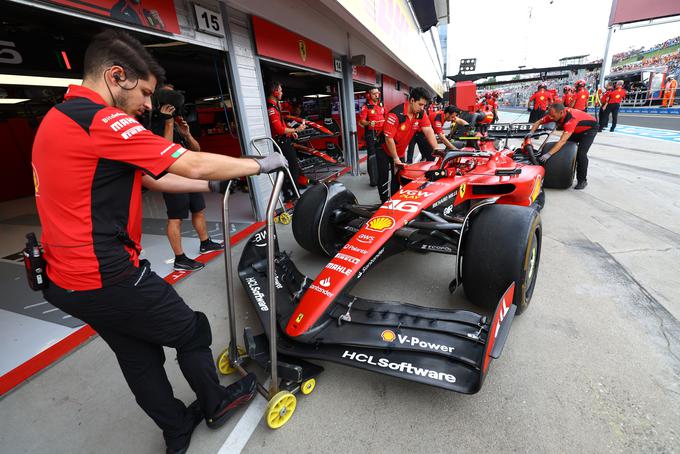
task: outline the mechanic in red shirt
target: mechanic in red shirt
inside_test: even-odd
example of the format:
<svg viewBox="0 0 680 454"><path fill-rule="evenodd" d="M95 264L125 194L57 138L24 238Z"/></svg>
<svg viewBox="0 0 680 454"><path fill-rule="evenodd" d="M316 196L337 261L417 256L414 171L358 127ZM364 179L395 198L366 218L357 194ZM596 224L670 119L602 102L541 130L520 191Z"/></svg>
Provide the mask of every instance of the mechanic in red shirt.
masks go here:
<svg viewBox="0 0 680 454"><path fill-rule="evenodd" d="M384 130L385 141L382 145L383 152L377 152L378 164L378 189L380 200L385 203L399 188L399 181L395 174L396 169L404 165L402 160L405 156L407 147L416 132L421 131L429 144L434 149L438 146L428 117L425 113L425 107L428 101L428 93L423 87L416 87L411 90L408 101L393 108L387 115Z"/></svg>
<svg viewBox="0 0 680 454"><path fill-rule="evenodd" d="M530 112L529 122L532 123L543 117L545 115L550 99L550 95L547 89L547 85L544 83L540 83L536 92L534 92L527 103L527 107ZM530 105L533 101L533 106Z"/></svg>
<svg viewBox="0 0 680 454"><path fill-rule="evenodd" d="M614 132L617 124L619 110L621 102L625 99L627 92L623 87L625 83L621 80L616 82L616 88L607 93L603 99L602 104L603 117L600 118L599 132L601 132L608 125L610 113L612 116L612 124L609 132Z"/></svg>
<svg viewBox="0 0 680 454"><path fill-rule="evenodd" d="M384 140L382 135L385 119L385 109L380 99L380 90L377 88L371 88L367 94L367 101L362 108L359 115L359 122L365 129L365 137L367 153L367 169L369 177L369 184L373 187L377 185L377 173L376 144L381 144Z"/></svg>
<svg viewBox="0 0 680 454"><path fill-rule="evenodd" d="M577 183L573 189L584 189L587 185L587 175L588 159L587 154L590 148L598 131L598 122L594 117L587 113L576 109L564 107L562 103L557 103L550 106L548 114L534 123L527 137L530 137L538 128L542 124L556 122L556 130L562 130L563 132L558 142L550 151L540 156L539 160L544 163L553 155L559 152L567 141L574 142L577 144Z"/></svg>
<svg viewBox="0 0 680 454"><path fill-rule="evenodd" d="M457 118L458 109L453 106L447 106L444 110L440 110L429 114L428 117L435 136L437 138L450 150L455 150L456 148L447 138L443 131L443 125L448 121L456 122L458 120L464 124L467 125L465 121ZM422 161L433 161L433 152L434 150L428 142L426 142L420 151L422 156Z"/></svg>
<svg viewBox="0 0 680 454"><path fill-rule="evenodd" d="M566 106L570 105L573 99L574 93L573 88L568 85L563 87L563 91L562 104Z"/></svg>
<svg viewBox="0 0 680 454"><path fill-rule="evenodd" d="M70 85L63 102L50 109L42 121L34 140L32 158L37 206L40 219L49 286L42 292L46 300L63 311L88 323L104 340L115 353L124 376L138 403L163 431L168 453L186 452L194 427L205 417L210 428L222 426L237 406L253 397L256 390L255 376L250 375L226 388L220 385L210 347L211 333L208 319L203 313L193 311L168 283L152 272L148 261L139 259L142 221L141 195L143 186L154 190L182 193L226 189L225 180L271 171L285 164L285 158L276 153L259 160L190 151L147 130L135 118L151 108L151 96L165 72L140 43L123 31L107 30L94 37L85 53L83 86ZM165 359L163 346L176 348L178 365L198 399L188 407L175 397L163 366Z"/></svg>
<svg viewBox="0 0 680 454"><path fill-rule="evenodd" d="M581 110L585 112L587 110L587 106L589 97L589 91L587 90L585 81L581 79L575 82L575 92L571 107L575 109Z"/></svg>
<svg viewBox="0 0 680 454"><path fill-rule="evenodd" d="M603 90L601 87L596 90L594 100L594 104L597 108L598 116L599 132L602 132L603 128L607 125L607 121L605 121L605 117L604 106L606 103L609 95L613 89L611 82L606 82L605 88Z"/></svg>
<svg viewBox="0 0 680 454"><path fill-rule="evenodd" d="M273 138L278 144L282 152L289 164L291 175L297 186L300 188L306 187L311 181L303 174L298 161L297 154L293 146L292 140L299 138L297 134L306 128L304 122L295 128L288 127L282 114L281 101L283 94L282 84L278 81L272 81L269 85L269 96L267 99L268 117ZM287 181L284 185L284 198L288 201L293 200L294 196L294 192L291 182Z"/></svg>

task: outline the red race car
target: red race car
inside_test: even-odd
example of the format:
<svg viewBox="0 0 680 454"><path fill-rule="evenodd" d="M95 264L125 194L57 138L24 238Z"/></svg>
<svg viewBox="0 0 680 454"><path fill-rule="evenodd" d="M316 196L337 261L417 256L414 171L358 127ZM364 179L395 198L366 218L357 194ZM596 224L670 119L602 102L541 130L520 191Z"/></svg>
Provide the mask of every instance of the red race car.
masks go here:
<svg viewBox="0 0 680 454"><path fill-rule="evenodd" d="M320 184L307 189L295 207L292 229L297 243L307 250L332 258L314 279L298 271L288 254L278 250L278 239L274 237L277 307L276 320L277 333L270 333L267 276L267 236L264 228L254 234L245 247L238 267L240 279L266 331L258 338L246 334L246 347L251 358L266 357L266 337L277 334L279 352L288 366L298 364L302 378L310 367L308 359L327 360L463 393L475 393L480 389L492 358L499 358L514 316L528 309L537 279L542 240L542 230L538 199L542 191L543 167L514 159L513 151L495 151L492 140L474 138L474 145L458 151L437 151L435 161L406 167L400 173L404 186L383 205L360 205L355 196L340 183ZM408 250L446 254L452 256L450 292L462 285L467 298L484 312L434 308L398 302L369 300L350 294L354 285L383 259Z"/></svg>

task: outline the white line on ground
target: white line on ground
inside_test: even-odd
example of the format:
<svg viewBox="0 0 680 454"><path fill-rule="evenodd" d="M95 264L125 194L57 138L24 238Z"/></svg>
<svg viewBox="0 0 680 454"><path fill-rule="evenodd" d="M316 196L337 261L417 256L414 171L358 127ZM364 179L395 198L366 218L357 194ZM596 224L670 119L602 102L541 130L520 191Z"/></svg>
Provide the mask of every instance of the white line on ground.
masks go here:
<svg viewBox="0 0 680 454"><path fill-rule="evenodd" d="M45 301L42 302L30 305L24 307L24 309L28 309L42 305L47 304L47 302Z"/></svg>
<svg viewBox="0 0 680 454"><path fill-rule="evenodd" d="M56 311L60 310L57 308L52 308L54 309L50 309L46 311L41 312L44 314L50 313Z"/></svg>
<svg viewBox="0 0 680 454"><path fill-rule="evenodd" d="M255 397L246 410L241 418L237 423L220 449L217 454L237 454L241 452L257 427L268 405L268 401L258 392ZM268 389L269 381L263 386Z"/></svg>

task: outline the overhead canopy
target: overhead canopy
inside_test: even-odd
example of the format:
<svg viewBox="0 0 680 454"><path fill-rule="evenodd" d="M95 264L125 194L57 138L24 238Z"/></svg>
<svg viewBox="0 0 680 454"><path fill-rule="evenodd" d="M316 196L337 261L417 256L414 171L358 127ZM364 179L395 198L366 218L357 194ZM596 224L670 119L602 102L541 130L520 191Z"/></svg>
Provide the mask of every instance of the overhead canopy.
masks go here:
<svg viewBox="0 0 680 454"><path fill-rule="evenodd" d="M410 0L410 3L414 12L419 25L420 30L423 32L427 31L438 23L438 19L434 0Z"/></svg>
<svg viewBox="0 0 680 454"><path fill-rule="evenodd" d="M661 18L671 16L680 15L680 2L677 0L646 0L643 5L639 0L613 0L609 21L609 26L628 23Z"/></svg>
<svg viewBox="0 0 680 454"><path fill-rule="evenodd" d="M583 64L579 64L559 66L538 68L522 69L518 69L503 71L482 73L464 74L459 74L452 76L446 76L451 80L455 81L472 80L472 81L490 77L506 76L510 75L531 74L564 71L577 71L581 69L592 70L600 67L601 63L587 63Z"/></svg>

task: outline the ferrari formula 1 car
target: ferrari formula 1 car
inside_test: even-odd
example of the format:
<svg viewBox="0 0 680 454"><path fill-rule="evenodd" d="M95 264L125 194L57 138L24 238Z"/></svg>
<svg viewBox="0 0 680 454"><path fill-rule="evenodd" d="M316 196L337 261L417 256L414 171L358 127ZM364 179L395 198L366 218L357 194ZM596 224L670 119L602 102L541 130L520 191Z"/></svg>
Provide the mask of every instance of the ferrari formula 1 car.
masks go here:
<svg viewBox="0 0 680 454"><path fill-rule="evenodd" d="M536 205L544 174L543 167L515 161L508 153L470 148L460 151L436 152L436 161L408 167L400 173L404 186L383 205L362 205L341 183L319 184L307 190L294 208L293 236L303 248L332 258L314 279L304 275L296 268L289 255L278 248L278 238L269 238L264 228L253 235L245 246L238 267L239 277L266 331L257 337L245 332L246 349L250 359L267 356L267 337L277 336L277 352L287 367L278 366L280 375L294 370L297 383L318 372L307 359L327 360L463 393L476 393L481 387L491 360L501 354L514 316L528 309L536 282L541 250L541 220ZM385 258L407 250L445 254L452 256L450 292L462 285L467 298L485 313L435 308L392 301L369 300L350 293L355 284ZM276 290L276 314L269 314L268 265L276 270L270 287ZM274 260L266 258L269 247ZM276 320L270 327L270 315Z"/></svg>

